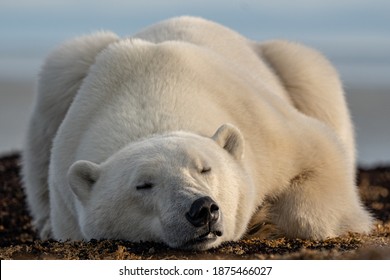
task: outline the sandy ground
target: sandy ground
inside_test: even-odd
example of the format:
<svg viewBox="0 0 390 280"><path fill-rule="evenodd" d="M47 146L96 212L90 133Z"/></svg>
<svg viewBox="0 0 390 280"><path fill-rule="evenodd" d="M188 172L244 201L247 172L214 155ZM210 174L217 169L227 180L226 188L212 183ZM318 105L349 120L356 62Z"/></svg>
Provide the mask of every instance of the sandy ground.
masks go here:
<svg viewBox="0 0 390 280"><path fill-rule="evenodd" d="M203 252L194 252L174 250L162 244L149 242L134 243L121 240L93 240L89 242L68 242L62 243L51 240L47 241L38 240L34 231L31 226L31 220L25 205L25 198L22 188L19 174L20 168L20 158L18 154L0 156L0 259L90 259L94 260L101 259L385 259L390 260L390 166L359 170L357 180L361 195L366 205L376 218L376 223L371 234L363 235L353 233L343 236L322 241L280 238L272 240L252 239L248 238L237 242L228 242L218 248Z"/></svg>

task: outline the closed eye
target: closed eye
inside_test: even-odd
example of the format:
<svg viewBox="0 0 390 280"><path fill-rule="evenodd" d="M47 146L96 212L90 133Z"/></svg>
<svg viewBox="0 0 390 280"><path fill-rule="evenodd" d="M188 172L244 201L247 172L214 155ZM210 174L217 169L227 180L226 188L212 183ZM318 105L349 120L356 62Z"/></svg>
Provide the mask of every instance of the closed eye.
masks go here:
<svg viewBox="0 0 390 280"><path fill-rule="evenodd" d="M136 188L137 190L150 189L154 187L155 186L151 183L146 183L136 186Z"/></svg>
<svg viewBox="0 0 390 280"><path fill-rule="evenodd" d="M205 168L204 166L201 170L201 174L205 174L210 172L211 171L211 167L207 166Z"/></svg>

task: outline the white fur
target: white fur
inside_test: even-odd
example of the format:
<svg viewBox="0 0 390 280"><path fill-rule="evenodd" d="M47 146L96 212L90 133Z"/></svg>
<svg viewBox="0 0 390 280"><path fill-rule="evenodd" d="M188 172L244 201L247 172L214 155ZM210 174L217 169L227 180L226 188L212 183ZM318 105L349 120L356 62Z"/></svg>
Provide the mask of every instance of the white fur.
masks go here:
<svg viewBox="0 0 390 280"><path fill-rule="evenodd" d="M173 247L206 249L228 240L238 240L247 230L249 223L261 223L254 214L266 204L268 212L267 219L285 236L320 239L342 234L348 231L369 232L373 220L362 206L354 182L354 142L351 122L343 91L336 72L322 54L301 45L284 41L252 42L225 27L199 18L181 17L158 23L129 38L119 39L115 34L103 32L78 38L63 45L49 56L41 73L38 98L27 135L23 171L28 200L35 225L42 238L70 239L119 238L136 241L143 240L162 241ZM190 246L186 243L202 234L183 217L195 199L203 196L210 196L220 207L220 217L216 226L224 234L213 241ZM146 183L153 183L153 189L136 189ZM211 166L211 171L204 175L200 169Z"/></svg>

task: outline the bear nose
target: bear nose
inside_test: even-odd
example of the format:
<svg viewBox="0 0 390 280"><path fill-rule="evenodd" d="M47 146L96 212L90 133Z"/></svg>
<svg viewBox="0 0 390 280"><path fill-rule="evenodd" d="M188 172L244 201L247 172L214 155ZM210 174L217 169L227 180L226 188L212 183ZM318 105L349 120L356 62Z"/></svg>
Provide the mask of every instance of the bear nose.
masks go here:
<svg viewBox="0 0 390 280"><path fill-rule="evenodd" d="M219 216L219 207L214 200L212 200L209 196L205 196L198 199L193 202L189 211L185 214L186 218L190 223L196 227L201 227L207 225L212 225L218 220Z"/></svg>

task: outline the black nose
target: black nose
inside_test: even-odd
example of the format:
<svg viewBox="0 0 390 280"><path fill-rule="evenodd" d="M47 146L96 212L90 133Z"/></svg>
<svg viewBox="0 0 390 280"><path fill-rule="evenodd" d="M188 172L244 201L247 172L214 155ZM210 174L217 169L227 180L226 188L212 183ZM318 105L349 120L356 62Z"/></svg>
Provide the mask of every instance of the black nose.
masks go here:
<svg viewBox="0 0 390 280"><path fill-rule="evenodd" d="M196 227L201 227L207 225L212 225L218 220L219 216L219 208L215 201L213 201L210 197L206 196L198 199L193 202L191 206L189 211L185 214L186 218L190 223Z"/></svg>

